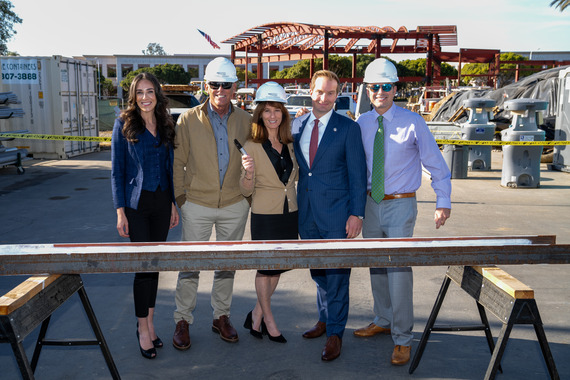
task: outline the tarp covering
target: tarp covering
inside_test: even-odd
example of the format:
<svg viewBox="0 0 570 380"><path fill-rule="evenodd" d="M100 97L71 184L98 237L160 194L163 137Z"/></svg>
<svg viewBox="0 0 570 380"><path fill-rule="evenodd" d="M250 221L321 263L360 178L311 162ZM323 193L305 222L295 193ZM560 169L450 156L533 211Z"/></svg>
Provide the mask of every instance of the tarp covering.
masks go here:
<svg viewBox="0 0 570 380"><path fill-rule="evenodd" d="M563 66L542 71L524 78L517 82L495 90L487 89L462 90L457 93L446 102L440 106L432 118L432 121L437 121L444 122L448 121L463 104L464 100L471 98L483 97L495 100L499 110L492 121L509 124L512 118L510 112L504 110L504 102L508 100L524 98L529 98L543 100L548 102L548 106L544 113L544 124L540 127L547 131L547 139L549 139L549 132L554 130L555 123L556 111L558 106L559 76L559 72L570 66ZM455 122L459 123L463 123L467 121L468 114L465 114Z"/></svg>

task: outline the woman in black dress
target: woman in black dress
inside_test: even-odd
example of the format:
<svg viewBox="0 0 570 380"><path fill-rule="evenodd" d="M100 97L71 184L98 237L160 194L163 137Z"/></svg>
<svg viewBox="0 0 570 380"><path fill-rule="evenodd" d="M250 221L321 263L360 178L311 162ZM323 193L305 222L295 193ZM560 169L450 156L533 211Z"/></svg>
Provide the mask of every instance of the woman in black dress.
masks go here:
<svg viewBox="0 0 570 380"><path fill-rule="evenodd" d="M240 186L243 196L252 196L251 213L251 232L252 240L289 240L298 238L298 216L295 183L298 177L298 168L293 149L289 114L284 106L286 99L285 90L276 82L267 82L258 89L256 96L256 106L252 121L252 135L244 147L247 153L241 157L243 166ZM282 270L257 270L255 282L257 301L255 307L248 315L244 324L253 336L261 339L265 333L270 340L282 343L287 342L278 328L271 309L271 297L277 286Z"/></svg>

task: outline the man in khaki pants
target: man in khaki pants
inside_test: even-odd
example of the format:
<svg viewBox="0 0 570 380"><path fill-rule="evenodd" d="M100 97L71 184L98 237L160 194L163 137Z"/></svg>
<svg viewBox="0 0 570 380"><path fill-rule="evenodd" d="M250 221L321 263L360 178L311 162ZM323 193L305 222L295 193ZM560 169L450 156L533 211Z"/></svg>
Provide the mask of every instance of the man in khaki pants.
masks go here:
<svg viewBox="0 0 570 380"><path fill-rule="evenodd" d="M242 240L250 205L240 192L239 185L241 162L241 154L234 146L234 139L244 143L250 133L251 117L247 112L232 105L231 101L236 89L237 77L235 67L228 59L219 57L209 63L205 73L206 87L209 97L205 103L189 110L178 118L176 134L174 158L174 190L177 203L181 210L184 241L208 241L215 226L217 241ZM174 315L176 327L173 339L173 346L181 351L190 348L189 324L193 323L193 312L196 306L199 272L179 272L175 298L176 304ZM213 321L212 330L227 342L238 342L238 336L229 319L235 271L215 271L211 297L211 305L213 309Z"/></svg>

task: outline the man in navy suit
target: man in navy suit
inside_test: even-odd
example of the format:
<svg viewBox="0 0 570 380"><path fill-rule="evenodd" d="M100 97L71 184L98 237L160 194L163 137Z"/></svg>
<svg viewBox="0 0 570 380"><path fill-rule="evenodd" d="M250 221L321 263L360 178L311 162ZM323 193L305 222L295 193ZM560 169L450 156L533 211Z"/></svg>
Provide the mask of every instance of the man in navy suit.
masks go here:
<svg viewBox="0 0 570 380"><path fill-rule="evenodd" d="M297 123L298 131L294 131L294 148L299 166L299 178L297 187L299 212L299 233L302 239L327 239L354 238L360 235L365 208L367 178L365 157L359 126L353 121L333 111L340 87L340 83L336 74L325 69L315 73L311 81L312 112ZM322 359L328 361L336 359L340 354L343 334L348 316L349 300L349 284L350 268L346 269L311 269L311 275L317 286L317 304L319 311L319 320L315 326L302 335L306 338L316 338L326 333L328 338L322 353Z"/></svg>

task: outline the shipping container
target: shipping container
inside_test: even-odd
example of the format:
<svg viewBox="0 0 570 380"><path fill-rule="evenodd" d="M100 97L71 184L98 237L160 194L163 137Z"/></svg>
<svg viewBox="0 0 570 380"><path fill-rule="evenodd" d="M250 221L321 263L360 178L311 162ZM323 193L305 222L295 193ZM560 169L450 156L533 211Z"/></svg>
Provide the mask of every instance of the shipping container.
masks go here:
<svg viewBox="0 0 570 380"><path fill-rule="evenodd" d="M82 136L93 137L99 135L96 81L96 66L94 62L58 56L46 57L0 57L0 92L14 92L22 103L23 117L4 120L0 120L0 132L26 130L33 134L43 134L61 136ZM62 159L99 150L99 143L87 141L68 141L55 139L17 139L4 145L9 146L25 146L30 154L35 158Z"/></svg>

